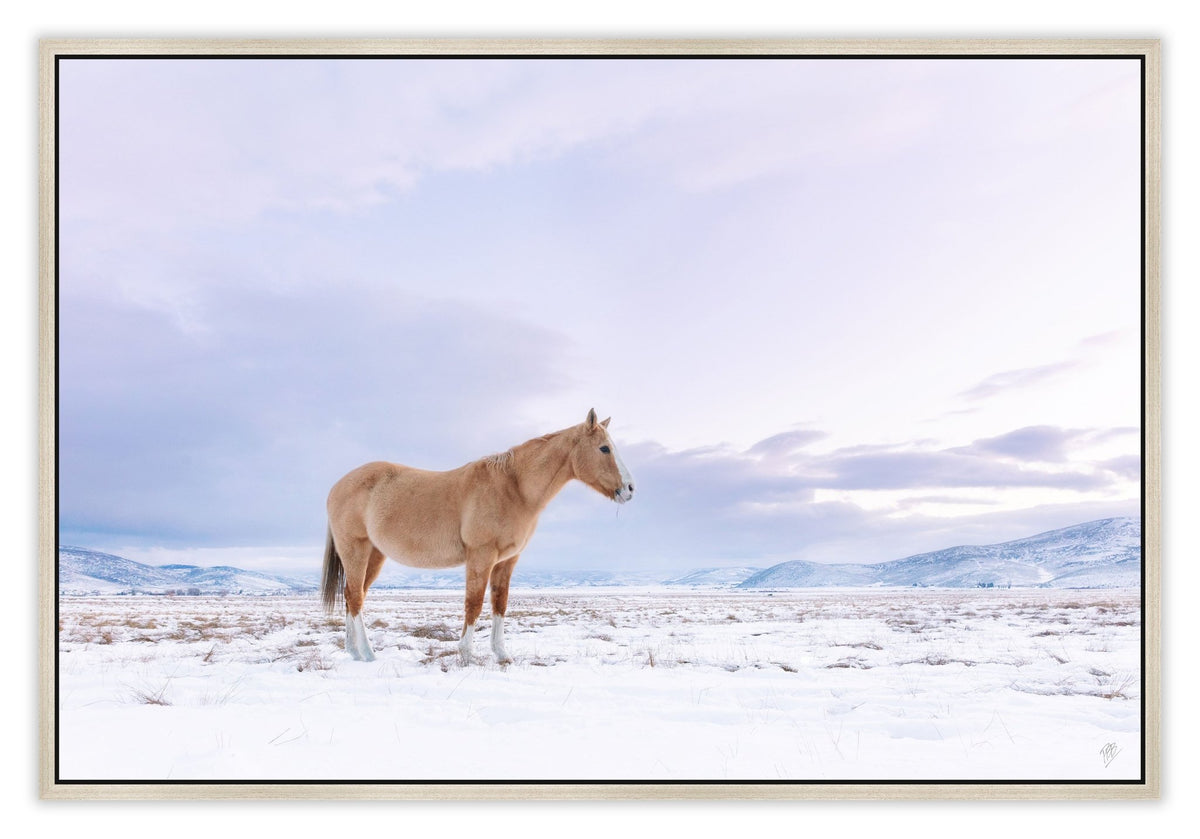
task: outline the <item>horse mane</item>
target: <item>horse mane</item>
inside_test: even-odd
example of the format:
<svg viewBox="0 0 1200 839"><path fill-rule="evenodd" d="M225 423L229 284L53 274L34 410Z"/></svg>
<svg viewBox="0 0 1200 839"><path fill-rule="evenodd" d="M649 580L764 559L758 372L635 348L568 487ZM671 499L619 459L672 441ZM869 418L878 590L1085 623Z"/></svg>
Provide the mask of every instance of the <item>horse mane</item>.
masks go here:
<svg viewBox="0 0 1200 839"><path fill-rule="evenodd" d="M565 429L548 433L524 442L505 451L485 456L478 461L502 474L507 474L511 473L517 449L536 443L548 442L566 433L572 429Z"/></svg>
<svg viewBox="0 0 1200 839"><path fill-rule="evenodd" d="M514 457L514 453L512 447L506 451L485 456L480 460L484 465L501 473L507 473L510 471Z"/></svg>

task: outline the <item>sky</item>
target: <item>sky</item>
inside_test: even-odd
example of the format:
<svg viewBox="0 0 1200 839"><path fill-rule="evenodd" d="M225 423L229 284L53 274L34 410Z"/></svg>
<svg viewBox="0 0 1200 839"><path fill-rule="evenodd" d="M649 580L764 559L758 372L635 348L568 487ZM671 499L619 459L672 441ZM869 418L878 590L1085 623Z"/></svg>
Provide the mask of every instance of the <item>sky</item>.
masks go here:
<svg viewBox="0 0 1200 839"><path fill-rule="evenodd" d="M62 60L59 93L59 541L153 562L225 563L285 573L315 573L325 533L325 494L343 473L373 459L443 470L583 419L590 407L613 419L609 429L639 489L633 503L619 507L574 484L549 507L521 564L546 569L674 569L787 561L877 562L952 545L1001 541L1109 515L1137 515L1140 502L1140 65L1124 60L123 60Z"/></svg>

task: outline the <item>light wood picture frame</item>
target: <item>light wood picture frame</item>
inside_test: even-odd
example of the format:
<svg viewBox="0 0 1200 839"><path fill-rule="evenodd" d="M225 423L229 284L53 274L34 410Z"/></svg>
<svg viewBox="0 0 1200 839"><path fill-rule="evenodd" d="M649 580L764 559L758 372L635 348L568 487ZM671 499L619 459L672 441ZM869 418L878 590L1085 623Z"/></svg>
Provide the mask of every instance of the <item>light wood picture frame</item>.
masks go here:
<svg viewBox="0 0 1200 839"><path fill-rule="evenodd" d="M1161 82L1160 43L1155 40L1044 39L914 40L436 39L183 40L49 39L40 43L41 128L40 145L40 483L39 572L41 797L45 799L477 799L859 799L1155 799L1160 796L1161 688L1161 345L1160 328ZM128 779L90 781L60 777L58 756L60 725L58 530L60 458L58 428L60 232L58 131L63 117L57 95L61 64L99 57L135 60L152 56L178 59L216 57L282 59L291 57L366 58L401 61L415 57L607 57L615 61L660 57L788 58L991 60L1030 61L1047 58L1119 57L1139 62L1142 82L1141 239L1142 504L1141 681L1140 778L1116 783L982 779L969 781L889 780L885 782L767 778L725 782L679 778L671 781L618 779L509 782L492 779L443 781L284 780L264 778L260 781Z"/></svg>

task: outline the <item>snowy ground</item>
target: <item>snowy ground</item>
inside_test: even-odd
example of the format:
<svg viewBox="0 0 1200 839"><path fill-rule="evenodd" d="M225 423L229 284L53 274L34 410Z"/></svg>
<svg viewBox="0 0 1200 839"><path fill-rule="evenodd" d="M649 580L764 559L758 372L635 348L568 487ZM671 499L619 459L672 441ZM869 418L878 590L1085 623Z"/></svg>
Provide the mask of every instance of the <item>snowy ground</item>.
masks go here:
<svg viewBox="0 0 1200 839"><path fill-rule="evenodd" d="M342 648L343 620L325 615L314 597L68 597L60 601L59 774L62 780L486 779L527 780L884 780L1129 780L1140 776L1140 603L1137 591L838 589L755 592L626 589L514 591L505 630L515 663L502 668L490 658L486 611L475 638L479 663L464 668L455 655L462 595L439 590L371 594L365 616L378 657L374 663L352 662Z"/></svg>

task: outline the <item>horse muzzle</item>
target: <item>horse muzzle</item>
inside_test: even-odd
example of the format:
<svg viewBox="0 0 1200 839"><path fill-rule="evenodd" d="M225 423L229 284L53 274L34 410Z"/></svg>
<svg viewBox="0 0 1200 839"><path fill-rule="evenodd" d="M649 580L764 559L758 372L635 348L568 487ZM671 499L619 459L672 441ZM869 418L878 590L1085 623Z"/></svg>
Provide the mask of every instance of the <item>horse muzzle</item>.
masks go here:
<svg viewBox="0 0 1200 839"><path fill-rule="evenodd" d="M616 490L613 494L613 500L620 504L626 503L632 499L634 492L634 487L632 483L629 483Z"/></svg>

